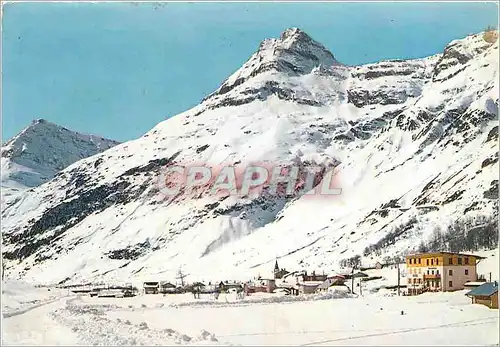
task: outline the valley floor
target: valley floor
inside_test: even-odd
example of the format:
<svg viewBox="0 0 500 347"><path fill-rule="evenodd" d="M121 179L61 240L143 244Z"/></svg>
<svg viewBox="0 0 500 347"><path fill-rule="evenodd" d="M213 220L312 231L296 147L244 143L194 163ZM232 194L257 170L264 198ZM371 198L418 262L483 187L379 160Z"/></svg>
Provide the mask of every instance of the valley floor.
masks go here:
<svg viewBox="0 0 500 347"><path fill-rule="evenodd" d="M67 292L40 288L27 291L25 286L13 287L12 283L3 283L3 345L173 345L177 344L196 345L426 345L499 345L499 312L480 305L472 305L463 292L427 294L414 297L376 296L372 295L354 298L329 298L310 296L311 300L306 301L289 297L281 297L264 294L239 300L232 294L223 295L216 301L208 295L196 300L190 295L143 295L131 298L94 298L71 295ZM14 294L16 289L23 289L26 294L24 301ZM29 295L36 296L36 300L30 300Z"/></svg>

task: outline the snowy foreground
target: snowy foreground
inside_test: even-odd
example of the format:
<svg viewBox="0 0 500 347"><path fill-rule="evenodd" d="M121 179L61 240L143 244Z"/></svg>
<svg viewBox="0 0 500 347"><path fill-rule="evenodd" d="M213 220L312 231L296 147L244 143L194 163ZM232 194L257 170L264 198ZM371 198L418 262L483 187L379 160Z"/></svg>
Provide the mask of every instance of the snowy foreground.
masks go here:
<svg viewBox="0 0 500 347"><path fill-rule="evenodd" d="M348 297L344 292L321 296L289 297L266 294L246 298L241 302L232 294L223 295L216 301L208 295L197 300L190 295L143 295L131 298L94 298L72 295L66 291L44 288L33 288L14 282L3 283L3 344L12 345L173 345L177 344L198 345L376 345L499 345L499 319L498 310L491 310L483 306L471 304L464 291L452 293L426 294L415 297L404 297L373 295L365 297ZM24 297L19 296L19 290L23 292Z"/></svg>

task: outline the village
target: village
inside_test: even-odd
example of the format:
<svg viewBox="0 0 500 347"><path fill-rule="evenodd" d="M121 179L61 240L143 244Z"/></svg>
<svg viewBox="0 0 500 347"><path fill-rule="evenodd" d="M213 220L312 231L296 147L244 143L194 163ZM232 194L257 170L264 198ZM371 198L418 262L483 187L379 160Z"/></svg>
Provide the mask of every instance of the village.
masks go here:
<svg viewBox="0 0 500 347"><path fill-rule="evenodd" d="M404 263L384 263L378 262L371 267L355 266L338 273L332 274L309 272L305 270L289 271L279 266L278 260L275 261L272 276L266 277L259 276L248 281L224 280L206 283L202 282L185 283L184 279L185 275L179 274L180 283L174 284L169 281L152 280L143 282L141 287L130 284L113 285L91 284L60 285L59 287L67 289L74 293L87 294L91 297L106 297L119 298L143 295L173 295L191 293L194 299L207 298L218 300L220 294L234 293L239 300L262 293L286 296L300 296L325 293L346 293L363 297L364 293L384 290L388 295L409 296L419 295L425 293L448 292L468 290L466 294L474 304L482 304L493 309L498 309L498 282L491 280L491 274L478 274L477 265L485 258L477 255L446 252L437 252L407 255ZM384 277L374 273L391 274L398 279L396 283L379 287L368 286L368 283L380 280Z"/></svg>

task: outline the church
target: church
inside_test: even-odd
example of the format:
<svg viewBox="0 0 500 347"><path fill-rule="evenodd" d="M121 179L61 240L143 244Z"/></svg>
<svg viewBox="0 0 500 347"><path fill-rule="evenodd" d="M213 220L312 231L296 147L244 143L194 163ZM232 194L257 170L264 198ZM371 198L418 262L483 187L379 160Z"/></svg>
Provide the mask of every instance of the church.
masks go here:
<svg viewBox="0 0 500 347"><path fill-rule="evenodd" d="M289 273L286 269L280 269L278 263L276 259L274 270L274 279L281 279L286 275Z"/></svg>

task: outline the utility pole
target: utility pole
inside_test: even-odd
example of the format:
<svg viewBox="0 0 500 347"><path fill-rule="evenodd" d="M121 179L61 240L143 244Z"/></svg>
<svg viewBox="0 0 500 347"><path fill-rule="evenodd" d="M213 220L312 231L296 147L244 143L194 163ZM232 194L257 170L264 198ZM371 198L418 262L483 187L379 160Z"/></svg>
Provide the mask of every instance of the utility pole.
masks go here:
<svg viewBox="0 0 500 347"><path fill-rule="evenodd" d="M177 279L180 279L181 283L181 286L184 287L184 278L188 275L186 275L182 272L181 268L179 268L177 276Z"/></svg>
<svg viewBox="0 0 500 347"><path fill-rule="evenodd" d="M400 265L398 260L397 265L398 275L397 279L398 287L398 296L400 296Z"/></svg>
<svg viewBox="0 0 500 347"><path fill-rule="evenodd" d="M354 295L354 267L353 265L351 276L351 280L352 284L351 285L352 292Z"/></svg>
<svg viewBox="0 0 500 347"><path fill-rule="evenodd" d="M492 282L491 277L492 279L492 274L493 273L489 272L489 282L491 283Z"/></svg>

